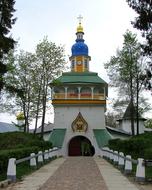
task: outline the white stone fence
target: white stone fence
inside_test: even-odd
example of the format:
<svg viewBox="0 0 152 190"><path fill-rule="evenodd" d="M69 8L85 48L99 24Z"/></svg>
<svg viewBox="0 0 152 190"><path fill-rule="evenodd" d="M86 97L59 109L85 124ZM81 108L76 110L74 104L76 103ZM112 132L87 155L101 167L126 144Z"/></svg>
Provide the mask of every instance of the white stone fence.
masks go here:
<svg viewBox="0 0 152 190"><path fill-rule="evenodd" d="M144 182L145 180L145 166L152 166L152 161L147 161L142 158L138 158L138 160L135 160L131 158L131 155L126 155L125 157L123 152L114 151L108 148L109 147L103 147L105 148L101 148L101 156L104 158L108 159L110 161L120 169L126 174L130 174L132 171L132 164L137 164L136 171L136 175L135 177L136 181L140 182Z"/></svg>
<svg viewBox="0 0 152 190"><path fill-rule="evenodd" d="M55 147L53 149L45 150L44 152L40 151L37 153L39 154L31 153L29 157L27 157L16 160L16 158L10 158L8 162L7 173L7 179L11 181L11 182L15 182L16 180L16 165L18 164L29 160L30 162L30 166L35 168L38 166L36 165L41 165L46 162L53 158L54 157L56 157L61 156L60 151L60 149Z"/></svg>

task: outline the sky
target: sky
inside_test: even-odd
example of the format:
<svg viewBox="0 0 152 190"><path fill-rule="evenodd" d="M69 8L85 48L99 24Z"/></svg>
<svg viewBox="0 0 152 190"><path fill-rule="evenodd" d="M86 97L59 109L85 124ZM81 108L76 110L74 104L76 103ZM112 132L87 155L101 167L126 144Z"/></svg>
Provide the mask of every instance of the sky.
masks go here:
<svg viewBox="0 0 152 190"><path fill-rule="evenodd" d="M109 81L106 71L104 68L104 63L110 60L111 56L115 55L117 49L122 47L123 39L123 35L126 31L128 29L135 33L137 33L139 38L140 38L139 32L132 27L131 23L134 19L136 15L134 11L130 8L125 0L65 0L56 1L52 0L34 0L36 1L28 0L16 0L15 7L16 11L13 15L18 18L10 33L14 39L18 41L19 49L22 49L26 51L33 52L36 46L44 37L44 36L48 36L49 41L54 42L58 45L64 45L65 49L65 53L67 58L71 55L71 46L75 43L76 35L75 36L77 25L78 27L78 21L77 17L81 14L83 16L82 25L83 26L85 35L84 36L85 42L89 48L89 55L91 56L90 69L91 71L98 72L99 76L107 82ZM14 121L15 116L11 116L7 114L0 114L0 121L9 122ZM109 99L113 97L113 93L109 92Z"/></svg>

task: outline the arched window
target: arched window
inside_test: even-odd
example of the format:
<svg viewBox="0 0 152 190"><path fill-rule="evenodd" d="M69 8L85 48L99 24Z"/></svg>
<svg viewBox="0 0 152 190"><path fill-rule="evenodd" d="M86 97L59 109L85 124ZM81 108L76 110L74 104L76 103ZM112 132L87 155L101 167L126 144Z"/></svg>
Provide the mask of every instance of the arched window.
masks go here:
<svg viewBox="0 0 152 190"><path fill-rule="evenodd" d="M95 87L94 90L94 99L103 99L104 97L104 87Z"/></svg>
<svg viewBox="0 0 152 190"><path fill-rule="evenodd" d="M71 99L78 98L78 88L74 87L69 87L67 90L67 98Z"/></svg>
<svg viewBox="0 0 152 190"><path fill-rule="evenodd" d="M73 59L71 64L71 68L74 69L75 64L75 60Z"/></svg>
<svg viewBox="0 0 152 190"><path fill-rule="evenodd" d="M56 99L60 99L65 98L65 91L64 87L54 87L54 98Z"/></svg>
<svg viewBox="0 0 152 190"><path fill-rule="evenodd" d="M90 99L91 97L91 88L89 87L82 87L80 93L80 97L83 99Z"/></svg>
<svg viewBox="0 0 152 190"><path fill-rule="evenodd" d="M88 67L88 61L89 60L85 59L84 63L86 70Z"/></svg>

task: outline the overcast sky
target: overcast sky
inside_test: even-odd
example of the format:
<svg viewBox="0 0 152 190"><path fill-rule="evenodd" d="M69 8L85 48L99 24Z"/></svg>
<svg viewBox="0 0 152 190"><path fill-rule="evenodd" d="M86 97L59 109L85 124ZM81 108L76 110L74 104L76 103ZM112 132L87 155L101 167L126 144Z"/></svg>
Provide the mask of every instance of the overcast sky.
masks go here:
<svg viewBox="0 0 152 190"><path fill-rule="evenodd" d="M19 48L28 51L33 52L36 46L44 37L44 36L48 36L49 40L57 44L61 44L65 46L65 52L68 58L71 54L71 47L75 41L76 37L75 35L76 29L78 22L77 18L80 13L83 17L82 24L84 28L85 35L84 36L85 42L89 48L89 54L92 59L90 63L90 70L93 71L98 72L99 76L108 82L108 78L105 70L103 64L109 60L111 56L115 54L117 48L121 48L123 41L123 35L126 31L128 29L135 33L139 32L132 28L131 21L135 19L136 14L128 5L125 0L60 0L56 1L52 0L38 0L34 1L30 0L16 0L15 9L16 9L15 16L17 20L11 31L13 38L19 42ZM0 117L0 121L4 121L11 122L13 118L9 116L9 118L1 114ZM110 99L113 95L109 93L109 97Z"/></svg>

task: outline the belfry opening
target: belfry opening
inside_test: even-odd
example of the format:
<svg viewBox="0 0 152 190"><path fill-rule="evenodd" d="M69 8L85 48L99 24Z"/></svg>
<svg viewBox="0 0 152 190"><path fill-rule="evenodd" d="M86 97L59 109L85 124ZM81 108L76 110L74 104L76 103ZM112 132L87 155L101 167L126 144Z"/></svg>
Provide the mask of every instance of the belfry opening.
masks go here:
<svg viewBox="0 0 152 190"><path fill-rule="evenodd" d="M95 150L91 143L89 139L83 136L77 136L73 137L69 142L68 153L69 156L93 156L95 154Z"/></svg>

